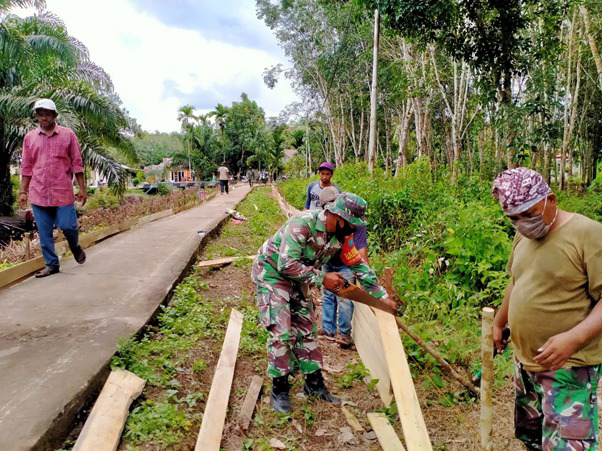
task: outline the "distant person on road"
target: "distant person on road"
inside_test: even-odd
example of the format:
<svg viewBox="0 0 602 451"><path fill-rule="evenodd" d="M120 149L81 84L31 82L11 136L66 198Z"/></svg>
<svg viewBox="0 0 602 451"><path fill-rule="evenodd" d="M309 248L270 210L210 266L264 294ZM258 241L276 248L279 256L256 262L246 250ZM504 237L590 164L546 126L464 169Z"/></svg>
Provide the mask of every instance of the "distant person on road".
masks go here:
<svg viewBox="0 0 602 451"><path fill-rule="evenodd" d="M31 203L40 239L40 243L46 267L34 276L38 278L46 277L59 272L59 258L55 251L53 232L55 226L62 230L75 259L80 265L86 261L86 255L78 241L78 227L76 209L74 203L76 199L84 205L87 199L87 193L84 178L84 171L80 147L77 137L70 128L59 126L56 122L58 115L55 103L49 99L40 99L34 103L35 118L40 126L26 134L23 143L21 188L19 195L19 205L24 209ZM73 183L74 174L79 186L79 192L74 196Z"/></svg>
<svg viewBox="0 0 602 451"><path fill-rule="evenodd" d="M322 326L317 334L329 340L335 340L343 348L349 348L353 342L351 335L352 322L354 306L352 301L338 296L330 290L323 288L322 305ZM323 267L324 272L340 272L346 280L353 283L354 277L351 267L363 260L369 266L367 247L367 227L363 225L355 228L352 234L346 236L341 250L329 261ZM333 185L320 190L320 205L322 209L336 200L340 190ZM339 334L337 336L337 321Z"/></svg>
<svg viewBox="0 0 602 451"><path fill-rule="evenodd" d="M321 190L326 187L333 186L331 182L334 172L334 168L332 164L324 161L318 168L320 179L318 182L313 182L309 185L306 198L305 209L311 209L316 210L321 209L319 199ZM339 192L341 191L337 188Z"/></svg>
<svg viewBox="0 0 602 451"><path fill-rule="evenodd" d="M539 173L526 167L503 171L493 182L493 195L500 203L504 213L517 230L506 270L511 278L502 304L495 317L493 329L493 341L500 352L507 344L502 337L503 330L508 324L514 349L515 365L515 436L533 450L592 450L598 447L598 415L597 392L602 360L602 304L600 300L602 289L602 224L581 215L558 209L556 196Z"/></svg>
<svg viewBox="0 0 602 451"><path fill-rule="evenodd" d="M220 167L218 169L218 178L219 178L221 194L223 195L225 190L226 195L227 194L229 193L229 186L230 172L228 168L226 166L226 162L224 161Z"/></svg>
<svg viewBox="0 0 602 451"><path fill-rule="evenodd" d="M361 198L351 193L343 193L323 210L306 211L299 216L289 219L276 234L266 241L259 250L252 269L252 277L255 284L260 324L268 330L268 375L272 380L271 402L274 409L279 412L291 412L289 376L298 370L305 376L304 392L308 396L332 403L339 403L340 399L332 395L326 387L322 374L322 351L317 340L317 328L313 302L309 294L309 283L335 292L344 287L345 279L340 273L332 272L323 273L319 267L328 261L341 249L346 236L350 235L356 227L366 225L364 215L367 203ZM396 309L397 304L388 298L386 290L381 286L373 270L361 260L350 268L364 288L388 306Z"/></svg>
<svg viewBox="0 0 602 451"><path fill-rule="evenodd" d="M253 185L253 172L251 168L249 168L246 173L247 180L248 182L250 187L254 186Z"/></svg>

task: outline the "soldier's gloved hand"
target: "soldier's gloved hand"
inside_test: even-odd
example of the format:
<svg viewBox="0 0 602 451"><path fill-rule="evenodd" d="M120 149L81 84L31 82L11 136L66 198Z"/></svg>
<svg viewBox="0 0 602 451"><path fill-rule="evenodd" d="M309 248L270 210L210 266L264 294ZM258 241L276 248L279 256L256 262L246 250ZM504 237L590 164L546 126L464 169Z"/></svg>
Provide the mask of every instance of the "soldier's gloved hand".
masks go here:
<svg viewBox="0 0 602 451"><path fill-rule="evenodd" d="M324 275L323 285L328 291L336 292L343 288L345 281L345 279L341 273L337 272L329 272Z"/></svg>

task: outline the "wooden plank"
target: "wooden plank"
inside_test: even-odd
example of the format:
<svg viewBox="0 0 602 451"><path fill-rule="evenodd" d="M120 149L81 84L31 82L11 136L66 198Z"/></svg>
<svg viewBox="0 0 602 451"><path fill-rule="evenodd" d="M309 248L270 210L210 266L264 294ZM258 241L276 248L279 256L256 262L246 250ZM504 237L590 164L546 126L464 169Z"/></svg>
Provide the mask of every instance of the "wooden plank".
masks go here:
<svg viewBox="0 0 602 451"><path fill-rule="evenodd" d="M143 217L138 220L138 224L141 225L147 224L156 220L162 219L169 216L173 214L173 210L171 208L166 210L165 210L149 215Z"/></svg>
<svg viewBox="0 0 602 451"><path fill-rule="evenodd" d="M431 444L416 393L411 374L395 318L391 314L378 310L374 310L378 323L388 366L393 390L407 447L410 451L419 450L432 450Z"/></svg>
<svg viewBox="0 0 602 451"><path fill-rule="evenodd" d="M255 407L263 385L263 377L254 374L238 417L239 423L244 430L248 429L252 418Z"/></svg>
<svg viewBox="0 0 602 451"><path fill-rule="evenodd" d="M206 267L217 266L231 263L240 260L251 259L255 259L256 255L249 256L235 257L230 257L212 260L204 261L198 263L198 267Z"/></svg>
<svg viewBox="0 0 602 451"><path fill-rule="evenodd" d="M378 379L376 386L377 391L386 408L391 404L393 397L391 393L391 384L385 355L380 335L378 332L378 323L372 309L365 305L358 303L354 303L354 309L352 333L354 342L363 364L368 370L373 379Z"/></svg>
<svg viewBox="0 0 602 451"><path fill-rule="evenodd" d="M0 288L14 282L38 270L42 269L45 265L43 257L41 256L35 258L0 271Z"/></svg>
<svg viewBox="0 0 602 451"><path fill-rule="evenodd" d="M117 449L128 414L129 408L133 400L141 394L145 384L145 380L128 371L118 369L111 372L74 446L73 451L113 451Z"/></svg>
<svg viewBox="0 0 602 451"><path fill-rule="evenodd" d="M373 429L376 434L383 451L405 451L405 450L399 438L386 416L381 413L367 413L368 419Z"/></svg>
<svg viewBox="0 0 602 451"><path fill-rule="evenodd" d="M493 362L493 343L492 332L494 316L494 309L485 306L482 311L482 344L481 349L482 373L480 389L481 406L480 417L481 447L482 451L491 451L493 448L493 386L494 379Z"/></svg>
<svg viewBox="0 0 602 451"><path fill-rule="evenodd" d="M238 350L243 320L243 315L236 310L232 309L228 326L226 333L222 350L218 362L207 401L199 434L194 451L218 451L220 447L226 414L228 400L230 392Z"/></svg>
<svg viewBox="0 0 602 451"><path fill-rule="evenodd" d="M341 409L345 417L348 424L357 432L365 432L365 430L353 413L347 408L344 406L342 406Z"/></svg>

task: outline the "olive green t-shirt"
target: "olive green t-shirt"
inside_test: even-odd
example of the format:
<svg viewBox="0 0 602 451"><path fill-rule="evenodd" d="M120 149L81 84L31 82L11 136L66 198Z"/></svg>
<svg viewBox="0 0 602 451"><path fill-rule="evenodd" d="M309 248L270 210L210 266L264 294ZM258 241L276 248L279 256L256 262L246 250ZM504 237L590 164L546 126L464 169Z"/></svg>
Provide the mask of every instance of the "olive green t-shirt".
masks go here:
<svg viewBox="0 0 602 451"><path fill-rule="evenodd" d="M516 356L528 371L541 371L545 369L534 362L537 351L550 337L568 331L587 317L600 297L602 290L602 224L575 213L569 221L540 240L528 239L517 233L507 268L513 282L513 287L509 303L508 321ZM583 366L602 363L602 336L598 336L587 343L566 362L564 367Z"/></svg>

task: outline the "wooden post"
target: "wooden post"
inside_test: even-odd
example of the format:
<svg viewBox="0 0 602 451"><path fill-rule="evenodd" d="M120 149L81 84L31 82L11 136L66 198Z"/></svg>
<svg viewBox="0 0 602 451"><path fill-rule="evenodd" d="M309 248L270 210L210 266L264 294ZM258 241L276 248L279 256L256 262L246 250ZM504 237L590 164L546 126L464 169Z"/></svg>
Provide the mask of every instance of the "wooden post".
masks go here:
<svg viewBox="0 0 602 451"><path fill-rule="evenodd" d="M25 248L25 252L26 260L30 260L31 256L30 240L30 236L29 233L25 233L23 237L23 240Z"/></svg>
<svg viewBox="0 0 602 451"><path fill-rule="evenodd" d="M376 135L377 97L378 63L379 29L379 24L380 22L378 9L375 9L374 37L373 50L373 68L371 92L371 101L370 124L369 138L368 155L368 164L370 173L372 176L374 169L375 162L376 144L377 142Z"/></svg>
<svg viewBox="0 0 602 451"><path fill-rule="evenodd" d="M481 348L482 354L482 376L480 389L481 391L481 408L480 419L481 441L481 449L484 451L490 451L493 449L492 442L493 409L493 399L492 395L494 374L493 371L493 347L492 330L494 315L494 309L487 307L482 310L482 344Z"/></svg>

